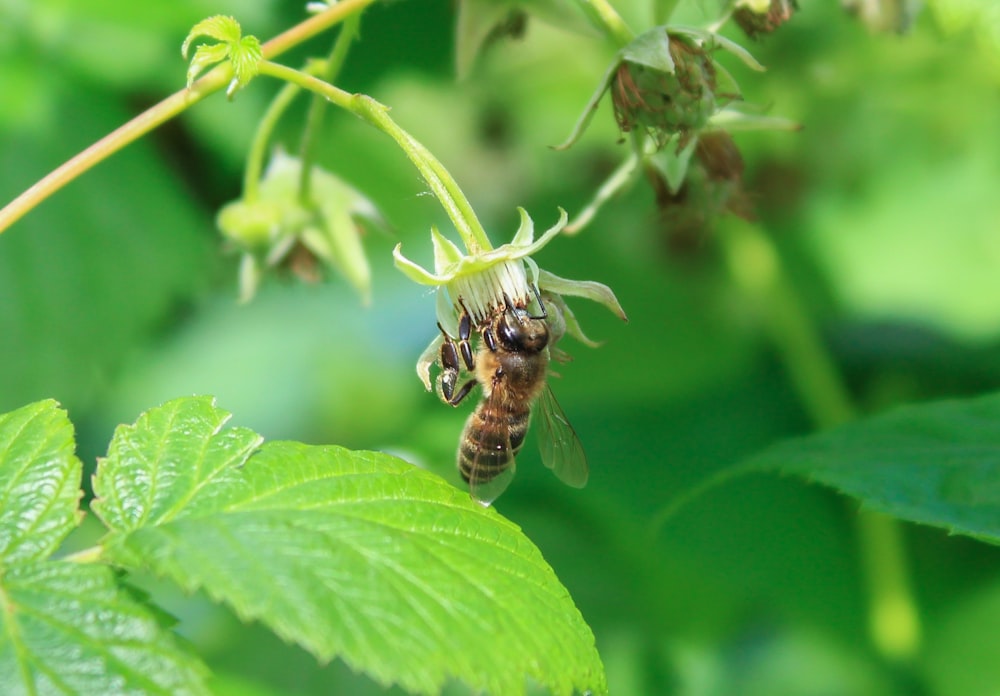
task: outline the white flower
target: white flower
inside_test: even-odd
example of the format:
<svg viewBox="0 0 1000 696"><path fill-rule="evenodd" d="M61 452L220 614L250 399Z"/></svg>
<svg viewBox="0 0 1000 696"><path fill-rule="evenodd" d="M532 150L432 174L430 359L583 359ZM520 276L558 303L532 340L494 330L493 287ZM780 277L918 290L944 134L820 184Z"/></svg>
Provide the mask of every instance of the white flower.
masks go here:
<svg viewBox="0 0 1000 696"><path fill-rule="evenodd" d="M599 345L586 337L563 299L563 295L584 297L603 304L624 320L628 320L611 289L597 282L568 280L540 269L531 257L562 231L567 222L566 212L560 208L560 220L535 241L533 222L525 210L518 208L522 222L512 241L495 249L478 250L465 253L436 229L432 229L435 269L432 273L403 256L398 244L394 251L395 265L416 283L438 287L437 316L440 323L452 336L457 333L457 316L466 308L476 327L485 323L499 307L505 307L508 299L521 308L530 305L535 298L536 289L545 299L546 305L555 307L550 321L556 339L566 332L590 346ZM417 372L427 389L431 390L430 367L437 359L444 337L439 334L418 359Z"/></svg>

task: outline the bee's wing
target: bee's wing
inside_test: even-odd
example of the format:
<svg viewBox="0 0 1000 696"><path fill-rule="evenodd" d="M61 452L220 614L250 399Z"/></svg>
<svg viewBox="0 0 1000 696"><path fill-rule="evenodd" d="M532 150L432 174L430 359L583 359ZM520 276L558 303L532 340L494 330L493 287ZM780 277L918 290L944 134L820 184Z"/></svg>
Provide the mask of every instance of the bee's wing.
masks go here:
<svg viewBox="0 0 1000 696"><path fill-rule="evenodd" d="M507 415L500 405L498 392L494 391L485 399L478 415L487 426L479 430L480 446L472 460L469 479L470 493L481 505L488 506L506 490L515 475L516 463L511 444ZM475 413L469 419L478 417Z"/></svg>
<svg viewBox="0 0 1000 696"><path fill-rule="evenodd" d="M577 488L583 488L588 481L589 472L585 454L582 444L557 401L548 384L546 384L540 395L536 412L541 429L539 436L539 444L543 464L552 469L558 478L568 485Z"/></svg>

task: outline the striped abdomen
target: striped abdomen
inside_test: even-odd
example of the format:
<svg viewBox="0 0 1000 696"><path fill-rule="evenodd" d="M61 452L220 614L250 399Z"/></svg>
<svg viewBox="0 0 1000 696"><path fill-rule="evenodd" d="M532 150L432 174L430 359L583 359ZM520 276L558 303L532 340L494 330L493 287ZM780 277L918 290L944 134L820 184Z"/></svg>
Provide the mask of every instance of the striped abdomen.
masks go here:
<svg viewBox="0 0 1000 696"><path fill-rule="evenodd" d="M485 398L470 416L463 431L458 456L459 471L466 482L474 485L491 481L506 469L523 444L530 420L530 401L509 401L505 403Z"/></svg>

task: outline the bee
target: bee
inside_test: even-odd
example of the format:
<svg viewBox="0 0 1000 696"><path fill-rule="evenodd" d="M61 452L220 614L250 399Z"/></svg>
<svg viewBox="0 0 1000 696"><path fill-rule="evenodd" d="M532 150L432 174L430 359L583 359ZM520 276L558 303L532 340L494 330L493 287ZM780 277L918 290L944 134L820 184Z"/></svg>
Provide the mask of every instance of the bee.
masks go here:
<svg viewBox="0 0 1000 696"><path fill-rule="evenodd" d="M444 336L439 358L441 369L437 384L440 396L447 403L457 407L478 384L484 395L466 423L459 444L457 461L460 474L469 485L471 495L483 505L489 505L508 487L515 473L515 457L521 449L534 410L541 424L540 449L543 463L568 485L581 489L589 478L586 457L579 439L552 393L547 380L551 344L557 340L547 320L549 316L536 287L535 295L542 314L534 315L505 296L505 303L474 328L480 337L477 351L473 353L471 342L473 332L472 317L462 301L457 337L451 337L439 323L439 328ZM473 376L458 388L463 369Z"/></svg>

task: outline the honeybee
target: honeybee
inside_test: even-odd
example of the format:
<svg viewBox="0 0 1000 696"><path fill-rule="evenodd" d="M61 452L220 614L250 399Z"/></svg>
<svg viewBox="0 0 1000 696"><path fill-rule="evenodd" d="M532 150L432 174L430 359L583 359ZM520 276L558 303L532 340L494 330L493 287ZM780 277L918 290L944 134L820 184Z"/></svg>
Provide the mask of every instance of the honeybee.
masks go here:
<svg viewBox="0 0 1000 696"><path fill-rule="evenodd" d="M509 485L515 473L515 457L521 448L534 410L541 423L539 444L543 463L568 485L581 489L586 484L588 473L586 458L580 441L554 396L547 382L550 343L555 342L541 297L535 288L535 296L542 314L535 316L505 297L505 304L475 327L480 336L478 348L474 355L471 342L473 328L470 314L462 302L457 338L451 336L438 324L444 338L439 357L441 372L437 382L440 395L445 402L455 406L462 402L477 384L482 387L483 397L465 424L458 448L458 468L473 497L483 505L490 505ZM463 368L474 376L457 389Z"/></svg>

